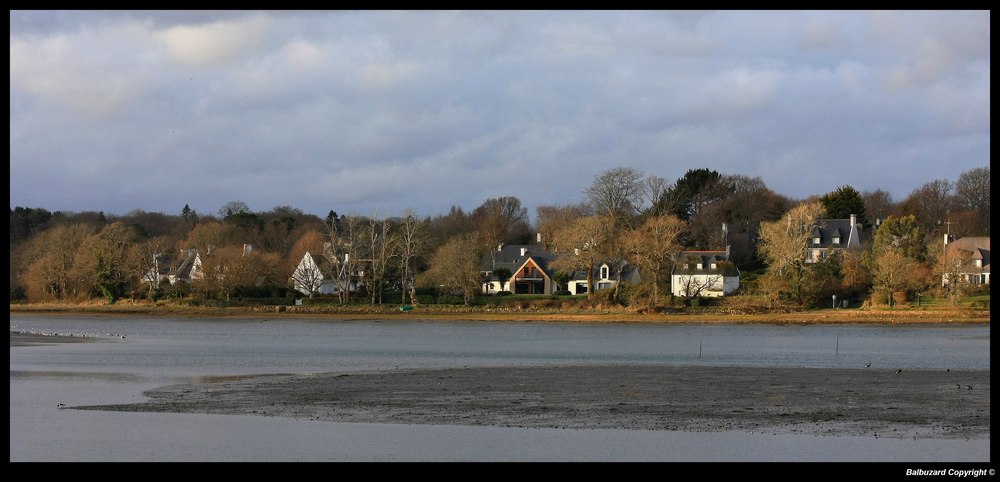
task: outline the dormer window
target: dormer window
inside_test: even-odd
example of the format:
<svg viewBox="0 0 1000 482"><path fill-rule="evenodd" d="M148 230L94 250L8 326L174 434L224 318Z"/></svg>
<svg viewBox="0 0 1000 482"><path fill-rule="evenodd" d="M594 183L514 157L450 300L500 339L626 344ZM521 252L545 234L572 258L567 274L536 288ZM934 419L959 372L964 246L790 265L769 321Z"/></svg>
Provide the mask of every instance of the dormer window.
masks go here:
<svg viewBox="0 0 1000 482"><path fill-rule="evenodd" d="M982 260L980 259L975 259L974 262L975 267L980 268L984 265L982 265Z"/></svg>
<svg viewBox="0 0 1000 482"><path fill-rule="evenodd" d="M817 245L821 243L821 238L817 236L813 238L813 243Z"/></svg>
<svg viewBox="0 0 1000 482"><path fill-rule="evenodd" d="M702 270L703 268L703 264L701 263L697 263L696 268L698 270Z"/></svg>
<svg viewBox="0 0 1000 482"><path fill-rule="evenodd" d="M838 236L836 236L832 238L832 243L835 244L840 244L840 237Z"/></svg>
<svg viewBox="0 0 1000 482"><path fill-rule="evenodd" d="M711 265L711 269L713 270L717 269L717 265L716 263L712 263Z"/></svg>

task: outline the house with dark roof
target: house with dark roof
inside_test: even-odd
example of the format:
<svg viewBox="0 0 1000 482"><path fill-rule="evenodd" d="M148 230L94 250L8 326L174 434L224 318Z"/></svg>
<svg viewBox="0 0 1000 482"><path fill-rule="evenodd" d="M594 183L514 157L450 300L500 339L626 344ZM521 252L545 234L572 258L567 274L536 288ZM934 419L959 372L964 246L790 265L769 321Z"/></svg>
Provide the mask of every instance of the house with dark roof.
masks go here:
<svg viewBox="0 0 1000 482"><path fill-rule="evenodd" d="M740 273L736 265L729 260L728 250L720 251L684 251L679 254L671 274L671 291L674 296L689 297L721 297L735 292L740 287Z"/></svg>
<svg viewBox="0 0 1000 482"><path fill-rule="evenodd" d="M570 273L566 286L561 286L554 280L555 270L550 267L550 263L557 258L558 254L544 249L541 245L500 245L495 253L489 253L484 259L481 269L487 279L483 284L483 294L491 294L506 291L516 294L553 294L560 289L568 290L573 294L588 293L587 271L578 271ZM612 288L618 281L618 275L620 271L622 281L638 282L638 273L632 266L625 264L615 269L613 263L603 263L595 268L593 278L597 290Z"/></svg>
<svg viewBox="0 0 1000 482"><path fill-rule="evenodd" d="M863 233L862 227L857 220L857 215L852 214L849 219L819 219L811 229L805 259L805 263L816 263L838 250L852 249L861 247Z"/></svg>
<svg viewBox="0 0 1000 482"><path fill-rule="evenodd" d="M942 275L942 286L947 286L951 280L952 275L956 276L960 281L973 285L984 285L990 283L990 267L991 263L990 246L990 237L965 237L952 241L946 233L944 241L945 245L944 256L945 269Z"/></svg>

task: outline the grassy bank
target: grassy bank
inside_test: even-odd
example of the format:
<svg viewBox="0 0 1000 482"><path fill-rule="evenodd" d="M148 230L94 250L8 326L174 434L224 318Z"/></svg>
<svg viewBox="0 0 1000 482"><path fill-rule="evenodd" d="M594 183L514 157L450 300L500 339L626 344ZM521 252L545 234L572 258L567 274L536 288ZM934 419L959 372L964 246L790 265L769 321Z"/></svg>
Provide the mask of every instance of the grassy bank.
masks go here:
<svg viewBox="0 0 1000 482"><path fill-rule="evenodd" d="M168 317L221 317L316 318L336 320L361 319L508 321L615 322L653 323L733 323L812 324L825 323L846 324L853 323L876 324L935 323L990 323L989 308L927 306L919 307L826 309L795 311L738 310L714 307L688 307L652 312L623 308L578 308L566 309L517 305L509 307L497 306L419 305L408 311L401 311L399 305L351 305L347 306L329 305L295 306L274 305L217 307L174 304L167 302L131 302L125 301L110 305L98 302L72 303L10 304L10 313L58 315L106 315Z"/></svg>

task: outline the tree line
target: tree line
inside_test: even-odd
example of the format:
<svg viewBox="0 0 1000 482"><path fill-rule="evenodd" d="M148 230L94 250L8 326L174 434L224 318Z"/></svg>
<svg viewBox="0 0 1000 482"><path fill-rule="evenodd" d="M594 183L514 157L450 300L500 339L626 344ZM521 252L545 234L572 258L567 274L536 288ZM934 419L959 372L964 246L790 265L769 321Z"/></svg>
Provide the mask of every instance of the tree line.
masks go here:
<svg viewBox="0 0 1000 482"><path fill-rule="evenodd" d="M761 178L694 168L673 182L626 166L599 172L577 203L537 206L533 223L517 196L489 198L471 212L454 205L445 215L421 216L409 210L401 216L339 214L331 209L323 218L286 205L255 213L244 201L227 202L214 214L198 213L186 205L174 215L136 210L120 216L98 212L50 212L43 208L16 207L10 210L10 301L80 300L101 297L113 302L122 298L171 296L210 299L287 294L297 265L306 252L330 254L359 290L341 290L341 301L383 303L385 292L400 293L400 302L412 301L415 287L428 286L460 293L468 304L477 296L483 281L481 265L500 245L541 243L545 249L561 254L551 267L560 273L592 272L600 263L636 265L642 275L642 284L623 294L621 282L608 295L610 302L661 304L677 254L686 250L720 250L731 246L731 260L744 274L746 291L776 304L820 306L833 294L890 302L893 292L928 290L944 268L940 260L943 236L989 236L989 167L969 169L954 181L936 178L897 202L884 190L859 192L849 185L804 199L792 199L770 190ZM823 219L847 219L852 213L872 236L862 251L829 257L813 265L802 261L807 234L802 228ZM188 249L199 252L205 277L189 286L165 285L144 279L161 262L180 259Z"/></svg>

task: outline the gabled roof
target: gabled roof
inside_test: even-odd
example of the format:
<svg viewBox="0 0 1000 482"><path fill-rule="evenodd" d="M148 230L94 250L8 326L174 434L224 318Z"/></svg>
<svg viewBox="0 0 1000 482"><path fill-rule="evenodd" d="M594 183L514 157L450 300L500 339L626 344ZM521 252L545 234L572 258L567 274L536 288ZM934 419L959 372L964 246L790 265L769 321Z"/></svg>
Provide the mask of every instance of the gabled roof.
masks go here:
<svg viewBox="0 0 1000 482"><path fill-rule="evenodd" d="M531 259L549 276L552 274L548 266L549 262L555 258L554 254L545 250L539 245L503 245L496 253L496 258L494 262L491 257L491 253L487 253L481 265L481 270L485 272L490 272L490 280L496 280L496 277L491 273L495 270L505 268L514 274L523 266L526 260Z"/></svg>
<svg viewBox="0 0 1000 482"><path fill-rule="evenodd" d="M191 279L191 272L195 265L195 261L198 255L198 251L195 249L182 249L179 257L180 263L176 269L174 276L178 279Z"/></svg>
<svg viewBox="0 0 1000 482"><path fill-rule="evenodd" d="M696 275L700 274L709 275L721 275L727 277L739 276L739 271L735 264L728 262L728 257L725 251L710 251L700 250L698 251L684 251L679 254L672 271L672 275ZM698 269L697 264L701 263L703 269ZM712 269L712 264L716 264L716 268Z"/></svg>
<svg viewBox="0 0 1000 482"><path fill-rule="evenodd" d="M529 258L544 272L546 276L551 277L556 272L548 265L559 256L551 251L546 250L540 245L503 245L496 253L496 262L491 262L490 252L485 256L480 270L490 273L488 280L497 281L496 277L492 272L497 269L506 268L514 275L520 269ZM621 281L638 282L639 277L638 270L633 266L626 264L621 270ZM570 280L584 281L588 278L585 270L580 270L570 273ZM615 280L618 270L612 263L606 263L610 270L609 278ZM594 268L594 278L598 280L601 263Z"/></svg>
<svg viewBox="0 0 1000 482"><path fill-rule="evenodd" d="M808 248L838 248L859 247L861 242L861 237L862 231L856 220L852 226L852 219L819 219L810 231L811 235L808 244ZM839 239L839 243L832 243L835 238ZM819 238L819 243L814 242L815 238Z"/></svg>
<svg viewBox="0 0 1000 482"><path fill-rule="evenodd" d="M983 272L990 272L991 257L990 250L990 237L964 237L951 242L947 245L946 250L949 257L954 257L962 259L982 260Z"/></svg>

